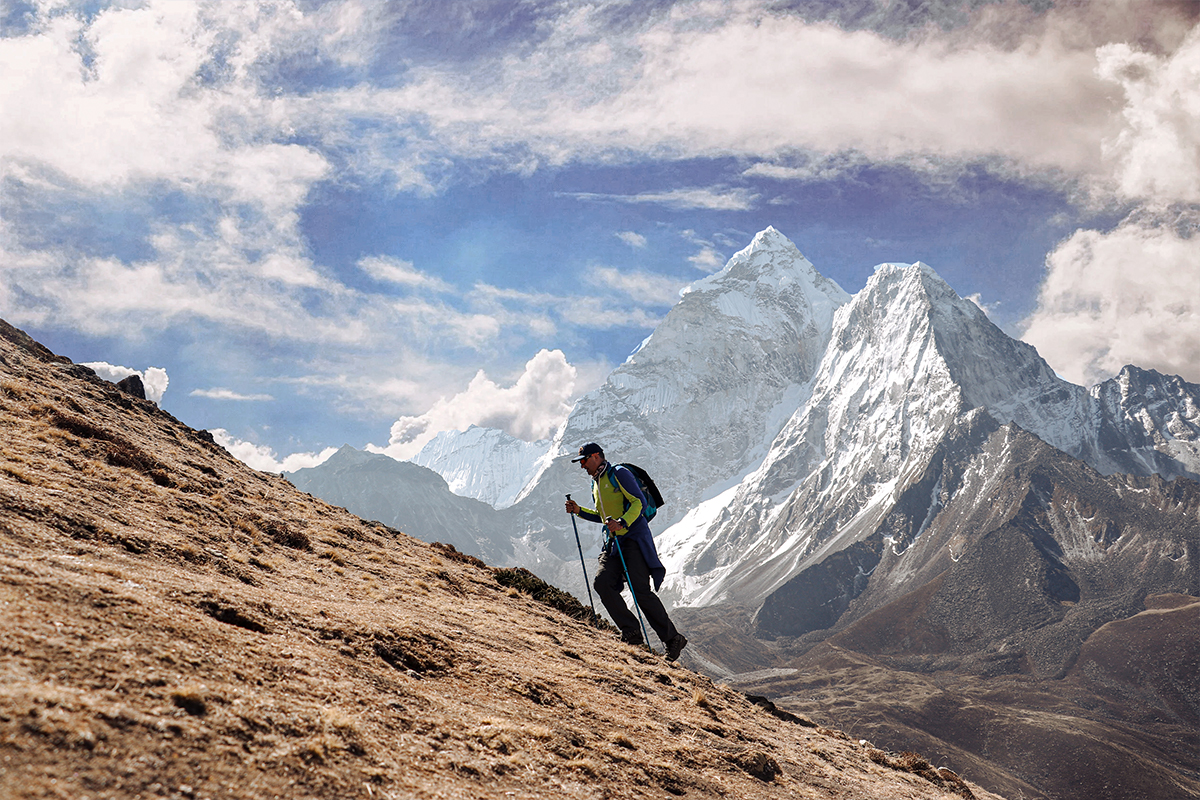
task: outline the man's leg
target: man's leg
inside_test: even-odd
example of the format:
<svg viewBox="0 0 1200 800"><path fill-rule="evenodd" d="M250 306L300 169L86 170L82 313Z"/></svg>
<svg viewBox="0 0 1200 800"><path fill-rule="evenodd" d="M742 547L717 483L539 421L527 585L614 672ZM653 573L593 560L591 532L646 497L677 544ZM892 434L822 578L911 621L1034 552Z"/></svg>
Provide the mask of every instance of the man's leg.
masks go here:
<svg viewBox="0 0 1200 800"><path fill-rule="evenodd" d="M631 586L642 614L664 644L670 643L678 633L659 597L651 590L649 570L637 542L631 542L622 548ZM617 557L614 552L611 559L615 561ZM620 568L619 561L616 568Z"/></svg>
<svg viewBox="0 0 1200 800"><path fill-rule="evenodd" d="M592 584L608 613L621 632L623 641L635 644L641 643L644 639L642 631L636 616L627 607L621 593L625 580L620 557L615 553L610 551L601 555L599 569Z"/></svg>

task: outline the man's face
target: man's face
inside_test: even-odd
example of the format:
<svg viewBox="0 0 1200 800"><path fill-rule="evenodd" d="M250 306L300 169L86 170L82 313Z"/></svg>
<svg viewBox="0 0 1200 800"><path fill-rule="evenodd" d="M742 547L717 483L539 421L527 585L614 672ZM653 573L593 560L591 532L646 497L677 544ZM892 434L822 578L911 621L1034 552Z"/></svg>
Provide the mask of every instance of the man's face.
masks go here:
<svg viewBox="0 0 1200 800"><path fill-rule="evenodd" d="M581 467L592 477L596 475L602 462L602 456L598 453L592 453L579 462Z"/></svg>

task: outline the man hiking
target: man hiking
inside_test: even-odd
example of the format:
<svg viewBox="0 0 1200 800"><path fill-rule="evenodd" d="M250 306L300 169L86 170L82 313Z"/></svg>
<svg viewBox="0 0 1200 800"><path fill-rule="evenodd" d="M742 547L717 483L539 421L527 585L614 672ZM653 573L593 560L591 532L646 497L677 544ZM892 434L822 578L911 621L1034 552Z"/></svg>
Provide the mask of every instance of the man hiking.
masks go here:
<svg viewBox="0 0 1200 800"><path fill-rule="evenodd" d="M649 587L653 577L655 591L660 587L666 571L657 554L648 523L642 513L646 501L636 478L629 469L608 464L601 447L594 442L580 447L578 456L571 461L579 464L593 478L592 491L596 509L581 508L575 501L567 499L566 511L587 521L605 523L608 533L608 539L600 555L599 566L593 585L607 611L620 630L624 642L635 645L644 644L643 634L637 619L625 604L621 592L626 579L626 571L635 602L666 647L666 658L675 661L687 643L687 639L677 631L660 599Z"/></svg>

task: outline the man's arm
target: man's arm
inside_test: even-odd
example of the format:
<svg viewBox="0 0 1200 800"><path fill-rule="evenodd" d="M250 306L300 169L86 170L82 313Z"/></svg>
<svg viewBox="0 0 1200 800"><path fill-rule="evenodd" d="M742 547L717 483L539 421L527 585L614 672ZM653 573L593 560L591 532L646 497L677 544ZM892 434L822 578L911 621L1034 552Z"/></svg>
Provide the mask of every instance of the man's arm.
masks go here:
<svg viewBox="0 0 1200 800"><path fill-rule="evenodd" d="M586 521L602 523L604 520L595 510L581 507L573 500L568 496L568 500L566 504L566 509L568 513L577 515Z"/></svg>

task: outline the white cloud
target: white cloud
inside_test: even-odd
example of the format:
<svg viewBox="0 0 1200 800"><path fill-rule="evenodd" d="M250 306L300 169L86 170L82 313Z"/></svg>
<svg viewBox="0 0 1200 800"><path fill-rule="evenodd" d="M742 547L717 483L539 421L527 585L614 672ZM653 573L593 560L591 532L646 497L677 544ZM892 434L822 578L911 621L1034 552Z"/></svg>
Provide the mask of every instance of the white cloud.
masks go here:
<svg viewBox="0 0 1200 800"><path fill-rule="evenodd" d="M617 202L631 204L654 204L678 210L702 209L707 210L740 211L752 209L759 196L741 188L728 189L689 188L657 192L647 192L631 195L591 193L570 193L566 195L582 200Z"/></svg>
<svg viewBox="0 0 1200 800"><path fill-rule="evenodd" d="M984 303L981 293L974 293L963 298L968 300L976 305L981 310L990 317L992 312L1002 304L998 301L993 303Z"/></svg>
<svg viewBox="0 0 1200 800"><path fill-rule="evenodd" d="M415 269L412 262L388 256L372 256L360 259L357 265L364 273L380 281L418 289L429 289L436 292L448 292L453 288L440 279Z"/></svg>
<svg viewBox="0 0 1200 800"><path fill-rule="evenodd" d="M718 271L725 265L725 258L711 246L704 246L701 250L687 259L692 265L698 269L708 273L713 273Z"/></svg>
<svg viewBox="0 0 1200 800"><path fill-rule="evenodd" d="M269 394L247 394L239 393L229 389L219 387L208 389L196 389L190 392L190 396L203 397L209 399L235 401L271 401L275 398Z"/></svg>
<svg viewBox="0 0 1200 800"><path fill-rule="evenodd" d="M634 302L640 305L660 306L664 305L673 306L679 299L679 292L687 283L666 276L640 271L626 272L610 267L594 267L588 271L589 277L600 285L608 287L627 295Z"/></svg>
<svg viewBox="0 0 1200 800"><path fill-rule="evenodd" d="M501 429L528 442L548 437L565 419L571 408L570 399L574 393L577 371L559 350L542 350L526 363L524 371L511 387L502 387L488 378L483 370L479 371L464 390L449 398L441 398L422 415L401 417L392 426L387 448L369 447L373 452L382 452L401 460L411 458L440 431L464 430L471 425Z"/></svg>
<svg viewBox="0 0 1200 800"><path fill-rule="evenodd" d="M611 29L605 8L576 9L546 23L551 36L520 56L506 55L484 81L477 72L459 74L449 69L417 69L414 84L358 104L356 113L381 120L407 120L418 114L441 152L468 158L492 158L497 167L527 171L533 162L559 164L574 159L626 159L733 155L767 159L806 150L826 155L856 152L878 161L931 153L930 170L948 161L999 158L1029 168L1096 174L1101 164L1101 141L1116 132L1118 107L1096 73L1097 53L1086 37L1065 35L1063 28L1045 24L1002 42L933 33L898 42L867 31L849 32L771 11L762 3L719 4L679 2L638 29ZM692 208L709 201L680 190L629 197ZM392 164L427 172L433 185L439 179L421 163L431 153L409 149L401 159L387 153ZM733 207L747 207L745 195Z"/></svg>
<svg viewBox="0 0 1200 800"><path fill-rule="evenodd" d="M280 460L272 448L237 439L223 429L217 428L209 430L216 442L245 464L256 470L273 473L292 472L304 468L317 466L336 453L337 448L329 447L318 453L297 453L291 454Z"/></svg>
<svg viewBox="0 0 1200 800"><path fill-rule="evenodd" d="M92 369L103 379L116 383L132 375L138 375L142 380L147 399L157 404L161 402L163 396L169 385L169 378L165 369L158 367L149 367L144 370L138 370L124 366L114 365L104 362L87 362L82 364Z"/></svg>
<svg viewBox="0 0 1200 800"><path fill-rule="evenodd" d="M1125 43L1107 45L1098 50L1098 73L1103 80L1120 85L1127 99L1122 113L1124 124L1119 134L1106 141L1105 155L1114 165L1121 190L1130 197L1153 199L1162 202L1200 203L1200 36L1200 27L1196 27L1178 50L1166 57L1137 51Z"/></svg>
<svg viewBox="0 0 1200 800"><path fill-rule="evenodd" d="M647 247L647 237L632 231L625 231L623 232L618 232L614 235L630 246L639 249Z"/></svg>
<svg viewBox="0 0 1200 800"><path fill-rule="evenodd" d="M1200 382L1200 236L1185 237L1157 220L1128 220L1112 232L1078 231L1048 256L1047 275L1040 292L1037 311L1027 320L1023 339L1034 346L1060 375L1074 382L1088 385L1112 376L1127 364L1179 375L1192 382Z"/></svg>
<svg viewBox="0 0 1200 800"><path fill-rule="evenodd" d="M1098 50L1100 78L1120 87L1125 97L1121 131L1106 141L1105 154L1113 170L1113 181L1126 198L1144 203L1112 231L1079 230L1047 257L1047 272L1035 311L1025 322L1024 339L1035 346L1061 375L1079 383L1092 383L1108 378L1129 363L1200 382L1200 235L1200 88L1200 28L1194 28L1171 54L1158 56L1134 50L1128 44L1110 44Z"/></svg>

